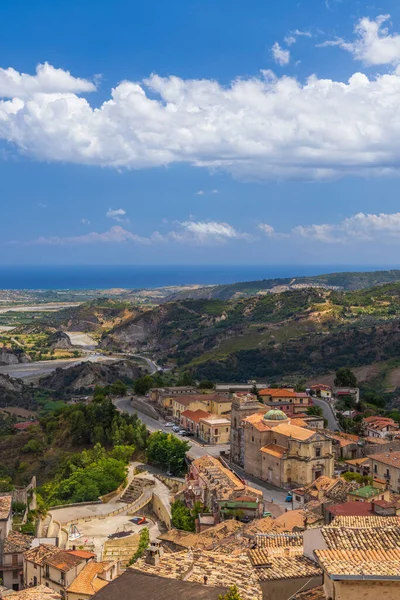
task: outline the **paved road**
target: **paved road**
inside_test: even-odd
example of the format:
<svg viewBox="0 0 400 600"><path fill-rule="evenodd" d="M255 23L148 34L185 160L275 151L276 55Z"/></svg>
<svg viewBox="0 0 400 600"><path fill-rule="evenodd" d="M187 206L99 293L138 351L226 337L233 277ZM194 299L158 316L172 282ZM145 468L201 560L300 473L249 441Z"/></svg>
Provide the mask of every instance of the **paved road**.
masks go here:
<svg viewBox="0 0 400 600"><path fill-rule="evenodd" d="M114 400L114 403L119 410L131 414L137 413L142 422L146 424L147 429L151 432L159 430L169 433L172 433L171 428L165 427L165 422L161 418L158 420L147 415L137 410L131 406L129 398L121 398ZM198 458L205 455L219 456L221 451L226 451L229 449L229 445L225 444L216 446L203 446L189 438L185 438L175 434L178 438L189 442L191 445L188 455L193 458Z"/></svg>
<svg viewBox="0 0 400 600"><path fill-rule="evenodd" d="M328 429L332 431L338 430L341 431L342 429L334 414L333 410L329 404L326 400L313 397L313 404L322 408L324 418L326 418L328 422Z"/></svg>

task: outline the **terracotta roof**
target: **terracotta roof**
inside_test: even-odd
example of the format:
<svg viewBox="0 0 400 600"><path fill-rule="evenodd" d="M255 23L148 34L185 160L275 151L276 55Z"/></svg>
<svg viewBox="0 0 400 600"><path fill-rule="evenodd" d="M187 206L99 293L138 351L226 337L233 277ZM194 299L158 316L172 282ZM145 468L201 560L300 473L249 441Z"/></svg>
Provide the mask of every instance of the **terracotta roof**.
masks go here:
<svg viewBox="0 0 400 600"><path fill-rule="evenodd" d="M366 466L369 464L370 458L368 457L360 457L362 458L350 459L344 459L344 463L356 466Z"/></svg>
<svg viewBox="0 0 400 600"><path fill-rule="evenodd" d="M15 531L10 531L10 532L4 542L3 553L21 553L25 551L30 549L34 537Z"/></svg>
<svg viewBox="0 0 400 600"><path fill-rule="evenodd" d="M296 393L292 390L291 390L284 388L266 388L259 391L259 395L261 396L282 397L292 398L296 397Z"/></svg>
<svg viewBox="0 0 400 600"><path fill-rule="evenodd" d="M392 422L394 423L393 419L389 417L379 416L381 415L377 415L373 416L370 416L363 419L363 420L365 423L369 423L377 421L385 421Z"/></svg>
<svg viewBox="0 0 400 600"><path fill-rule="evenodd" d="M247 417L243 419L244 423L249 423L259 431L262 432L271 430L270 426L266 424L263 418L264 416L264 412L260 413L256 413Z"/></svg>
<svg viewBox="0 0 400 600"><path fill-rule="evenodd" d="M400 527L400 516L380 516L376 515L360 516L336 516L328 527L363 528L363 529L370 528L386 528Z"/></svg>
<svg viewBox="0 0 400 600"><path fill-rule="evenodd" d="M326 600L326 597L323 586L317 586L319 587L312 588L308 590L301 592L292 597L292 600Z"/></svg>
<svg viewBox="0 0 400 600"><path fill-rule="evenodd" d="M281 423L273 427L274 432L276 432L282 435L293 438L300 441L304 441L316 435L316 431L307 429L290 424L285 423Z"/></svg>
<svg viewBox="0 0 400 600"><path fill-rule="evenodd" d="M389 528L381 527L360 529L358 528L332 527L323 527L321 531L327 545L327 549L350 550L387 550L400 548L400 528L393 527Z"/></svg>
<svg viewBox="0 0 400 600"><path fill-rule="evenodd" d="M181 417L182 416L193 421L197 423L199 423L200 419L202 418L206 418L212 415L208 412L200 409L194 411L189 409L187 409L181 413Z"/></svg>
<svg viewBox="0 0 400 600"><path fill-rule="evenodd" d="M259 533L263 534L264 533L280 532L284 531L284 527L280 524L276 524L276 519L269 517L263 517L265 518L256 519L252 521L252 522L245 526L244 533L249 536L253 536Z"/></svg>
<svg viewBox="0 0 400 600"><path fill-rule="evenodd" d="M110 582L99 578L98 576L116 563L110 562L96 562L92 561L86 564L67 590L67 592L72 593L86 595L92 595L107 585Z"/></svg>
<svg viewBox="0 0 400 600"><path fill-rule="evenodd" d="M242 554L238 557L227 554L197 550L192 551L186 551L163 555L157 565L148 565L142 557L132 568L141 571L172 579L180 579L184 577L186 581L203 583L205 575L207 578L207 586L229 587L236 584L240 595L243 600L261 600L262 594L258 579L246 554Z"/></svg>
<svg viewBox="0 0 400 600"><path fill-rule="evenodd" d="M173 398L173 401L181 404L185 406L189 405L192 402L203 402L207 403L209 401L221 402L226 403L230 403L232 402L231 398L226 395L210 394L195 394L191 395L180 395Z"/></svg>
<svg viewBox="0 0 400 600"><path fill-rule="evenodd" d="M276 533L260 534L256 534L256 542L258 548L266 548L270 549L281 548L287 548L285 547L296 548L294 547L303 548L303 533L299 532L293 533L286 533Z"/></svg>
<svg viewBox="0 0 400 600"><path fill-rule="evenodd" d="M46 559L59 552L60 550L59 548L53 545L44 544L40 544L39 546L32 548L24 553L24 559L35 564L43 566Z"/></svg>
<svg viewBox="0 0 400 600"><path fill-rule="evenodd" d="M275 556L271 557L265 549L258 549L256 550L249 550L248 554L253 566L257 568L257 574L260 581L265 581L286 579L302 577L312 577L322 575L322 570L315 562L304 556Z"/></svg>
<svg viewBox="0 0 400 600"><path fill-rule="evenodd" d="M357 502L351 501L326 507L326 510L331 514L335 516L365 516L373 514L372 503L368 502Z"/></svg>
<svg viewBox="0 0 400 600"><path fill-rule="evenodd" d="M45 564L48 564L60 570L64 571L68 571L78 565L84 561L81 557L75 556L67 551L58 549L58 552L51 555L44 560Z"/></svg>
<svg viewBox="0 0 400 600"><path fill-rule="evenodd" d="M171 529L158 537L163 541L170 542L184 548L212 549L224 543L225 540L244 528L244 524L232 519L229 519L218 524L218 525L211 527L200 533L195 533L187 532L175 529Z"/></svg>
<svg viewBox="0 0 400 600"><path fill-rule="evenodd" d="M1 497L0 498L0 520L4 520L8 519L9 516L11 511L12 500L12 496L3 496Z"/></svg>
<svg viewBox="0 0 400 600"><path fill-rule="evenodd" d="M197 470L207 486L211 490L215 493L218 500L225 500L242 495L252 495L254 499L262 497L262 492L246 485L238 476L225 466L216 458L208 454L193 461L192 464ZM189 486L192 482L189 478L187 482Z"/></svg>
<svg viewBox="0 0 400 600"><path fill-rule="evenodd" d="M373 455L369 456L370 459L390 466L394 466L400 468L400 451L395 452L387 452Z"/></svg>
<svg viewBox="0 0 400 600"><path fill-rule="evenodd" d="M393 577L400 578L400 549L384 550L368 550L358 551L353 549L351 550L315 550L315 553L320 563L330 576L339 575L349 575L358 576L363 579L366 577L378 576Z"/></svg>
<svg viewBox="0 0 400 600"><path fill-rule="evenodd" d="M12 600L57 600L61 599L61 595L56 592L50 588L44 585L41 585L33 587L27 589L15 592L11 594Z"/></svg>
<svg viewBox="0 0 400 600"><path fill-rule="evenodd" d="M155 573L146 573L131 568L126 570L123 574L101 590L95 596L96 600L151 600L159 598L163 600L217 600L227 592L227 586L216 586L204 585L204 582L198 583L194 583L190 581L159 576Z"/></svg>
<svg viewBox="0 0 400 600"><path fill-rule="evenodd" d="M68 553L78 557L81 558L86 559L88 560L96 557L96 555L95 553L82 550L67 550Z"/></svg>
<svg viewBox="0 0 400 600"><path fill-rule="evenodd" d="M286 531L293 531L294 528L303 529L307 528L305 522L307 517L307 525L313 524L323 518L320 517L311 512L301 509L289 511L281 515L274 520L275 525L279 526Z"/></svg>
<svg viewBox="0 0 400 600"><path fill-rule="evenodd" d="M278 445L272 444L270 444L260 449L260 452L271 455L272 456L280 458L287 452L287 448Z"/></svg>

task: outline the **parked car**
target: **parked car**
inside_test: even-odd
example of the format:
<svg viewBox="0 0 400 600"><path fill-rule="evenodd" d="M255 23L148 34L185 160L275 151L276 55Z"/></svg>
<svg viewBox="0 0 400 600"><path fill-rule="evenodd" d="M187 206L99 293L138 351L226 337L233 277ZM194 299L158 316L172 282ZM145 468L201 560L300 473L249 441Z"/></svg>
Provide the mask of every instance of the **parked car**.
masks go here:
<svg viewBox="0 0 400 600"><path fill-rule="evenodd" d="M285 497L285 502L292 502L293 497L291 492L288 492L286 498Z"/></svg>
<svg viewBox="0 0 400 600"><path fill-rule="evenodd" d="M272 513L268 511L264 511L263 514L263 518L268 517L272 517Z"/></svg>
<svg viewBox="0 0 400 600"><path fill-rule="evenodd" d="M171 428L175 427L175 424L172 422L167 422L165 425L165 427L173 427Z"/></svg>
<svg viewBox="0 0 400 600"><path fill-rule="evenodd" d="M177 433L182 429L178 426L176 425L175 424L172 428L173 431Z"/></svg>
<svg viewBox="0 0 400 600"><path fill-rule="evenodd" d="M186 431L186 436L188 437L192 437L195 435L190 431Z"/></svg>
<svg viewBox="0 0 400 600"><path fill-rule="evenodd" d="M178 435L184 435L186 434L186 430L182 429L179 429L178 433L177 431Z"/></svg>

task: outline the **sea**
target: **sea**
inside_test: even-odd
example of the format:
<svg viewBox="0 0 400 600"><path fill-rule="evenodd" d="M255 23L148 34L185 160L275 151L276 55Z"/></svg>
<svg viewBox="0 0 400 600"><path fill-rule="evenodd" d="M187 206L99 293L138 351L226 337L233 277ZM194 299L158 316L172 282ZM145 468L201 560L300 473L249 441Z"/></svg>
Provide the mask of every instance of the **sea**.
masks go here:
<svg viewBox="0 0 400 600"><path fill-rule="evenodd" d="M396 265L384 266L346 265L227 265L89 265L85 266L0 266L0 289L7 290L33 290L102 289L116 288L139 289L196 284L207 285L225 284L265 279L310 276L338 272L373 271L400 268Z"/></svg>

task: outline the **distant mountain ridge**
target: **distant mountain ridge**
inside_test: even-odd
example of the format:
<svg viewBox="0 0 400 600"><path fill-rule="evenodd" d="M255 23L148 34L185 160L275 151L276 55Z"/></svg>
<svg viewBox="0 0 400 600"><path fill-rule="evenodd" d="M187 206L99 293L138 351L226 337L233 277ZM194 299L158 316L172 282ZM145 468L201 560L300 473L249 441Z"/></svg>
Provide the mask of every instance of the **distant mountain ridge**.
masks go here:
<svg viewBox="0 0 400 600"><path fill-rule="evenodd" d="M389 283L400 282L400 270L381 270L369 272L346 272L287 278L281 278L269 279L214 286L206 286L191 290L187 290L169 295L165 300L170 301L185 299L217 299L226 300L236 297L247 297L262 293L277 293L304 288L319 287L327 289L347 291L354 291Z"/></svg>

